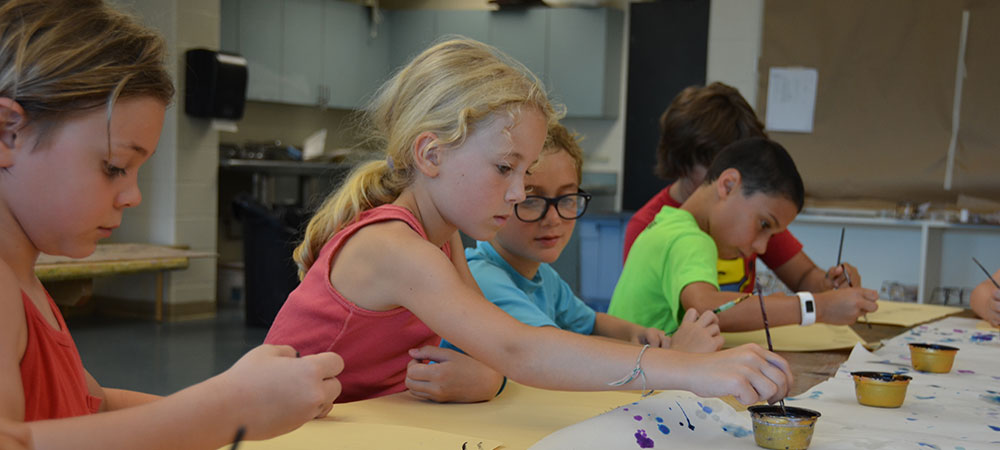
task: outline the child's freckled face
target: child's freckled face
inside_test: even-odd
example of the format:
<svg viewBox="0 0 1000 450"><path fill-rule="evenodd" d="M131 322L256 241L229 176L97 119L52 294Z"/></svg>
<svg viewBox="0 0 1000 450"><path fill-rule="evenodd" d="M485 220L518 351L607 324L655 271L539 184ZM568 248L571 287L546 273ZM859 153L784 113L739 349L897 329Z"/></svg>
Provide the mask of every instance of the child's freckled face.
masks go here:
<svg viewBox="0 0 1000 450"><path fill-rule="evenodd" d="M67 119L46 130L46 135L39 141L38 130L46 127L30 127L25 130L25 139L16 152L14 162L3 178L3 202L16 219L31 245L45 253L78 257L86 256L93 252L99 240L110 236L121 223L123 209L140 204L141 196L137 183L138 168L154 153L164 119L165 107L162 102L151 98L122 98L115 104L110 124L110 152L107 115L103 107Z"/></svg>
<svg viewBox="0 0 1000 450"><path fill-rule="evenodd" d="M737 187L736 191L719 204L711 222L710 233L718 246L719 258L723 259L746 258L753 254L764 254L771 236L785 230L798 213L797 209L793 202L782 196L756 192L748 196L743 195L742 190Z"/></svg>
<svg viewBox="0 0 1000 450"><path fill-rule="evenodd" d="M507 221L514 220L513 206L524 199L525 174L530 166L537 160L542 148L546 134L546 121L541 112L534 108L525 107L518 116L516 122L503 113L497 113L493 121L473 130L460 146L450 149L444 154L440 179L432 188L440 210L449 221L472 238L480 240L490 240Z"/></svg>

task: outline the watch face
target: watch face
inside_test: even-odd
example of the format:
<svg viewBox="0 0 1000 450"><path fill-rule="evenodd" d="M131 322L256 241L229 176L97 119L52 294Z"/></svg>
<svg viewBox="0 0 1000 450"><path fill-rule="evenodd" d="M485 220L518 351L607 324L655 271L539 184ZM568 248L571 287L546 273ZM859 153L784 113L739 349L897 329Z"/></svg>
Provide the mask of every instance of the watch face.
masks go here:
<svg viewBox="0 0 1000 450"><path fill-rule="evenodd" d="M814 311L814 301L808 299L805 303L805 309L807 313L813 313Z"/></svg>

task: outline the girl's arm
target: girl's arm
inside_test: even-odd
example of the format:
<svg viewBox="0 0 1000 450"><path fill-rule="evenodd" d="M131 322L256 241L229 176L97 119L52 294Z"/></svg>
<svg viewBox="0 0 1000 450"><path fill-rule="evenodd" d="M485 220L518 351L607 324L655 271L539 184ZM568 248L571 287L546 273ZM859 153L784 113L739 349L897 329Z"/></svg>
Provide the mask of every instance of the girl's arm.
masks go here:
<svg viewBox="0 0 1000 450"><path fill-rule="evenodd" d="M833 324L853 324L863 313L877 310L878 292L861 288L845 288L814 294L818 322ZM758 297L752 296L735 306L718 314L721 331L745 331L763 329L763 324ZM721 292L709 283L695 282L684 287L681 292L681 303L684 308L693 308L702 313L712 310L736 298L737 294L730 292ZM800 301L796 295L773 294L765 297L768 319L771 326L799 324L802 320Z"/></svg>
<svg viewBox="0 0 1000 450"><path fill-rule="evenodd" d="M483 295L469 268L466 260L464 248L459 231L456 231L449 241L452 263L462 279L469 287L474 289Z"/></svg>
<svg viewBox="0 0 1000 450"><path fill-rule="evenodd" d="M225 372L206 381L159 400L125 409L65 419L48 420L28 423L36 449L94 449L117 448L169 449L178 448L218 448L232 441L238 429L245 426L247 439L264 439L293 430L315 416L331 403L341 391L336 377L344 365L340 357L331 353L296 358L292 347L264 345L251 351Z"/></svg>
<svg viewBox="0 0 1000 450"><path fill-rule="evenodd" d="M642 345L648 344L654 347L670 347L670 341L662 330L644 327L634 323L603 313L597 312L595 318L594 328L592 334L599 336L607 337Z"/></svg>
<svg viewBox="0 0 1000 450"><path fill-rule="evenodd" d="M140 405L161 398L160 396L133 391L101 387L94 377L84 368L84 372L90 395L102 399L100 410L102 412L115 410Z"/></svg>
<svg viewBox="0 0 1000 450"><path fill-rule="evenodd" d="M987 279L976 286L971 295L970 302L970 306L976 314L994 326L1000 326L1000 290L995 287L991 280ZM991 276L995 279L1000 280L1000 270L998 270Z"/></svg>
<svg viewBox="0 0 1000 450"><path fill-rule="evenodd" d="M519 382L540 388L574 390L641 389L644 381L638 377L620 387L608 385L633 372L640 349L633 345L594 339L549 327L531 327L514 319L466 285L450 261L432 244L422 239L401 223L368 226L352 238L342 249L330 279L342 294L368 309L385 310L399 304L410 310L433 330L471 355ZM702 396L734 395L745 403L782 398L787 392L792 376L786 360L755 345L746 345L734 349L708 354L686 353L652 347L645 352L640 364L645 374L645 387L659 389L685 389ZM385 282L382 273L393 273L392 282Z"/></svg>

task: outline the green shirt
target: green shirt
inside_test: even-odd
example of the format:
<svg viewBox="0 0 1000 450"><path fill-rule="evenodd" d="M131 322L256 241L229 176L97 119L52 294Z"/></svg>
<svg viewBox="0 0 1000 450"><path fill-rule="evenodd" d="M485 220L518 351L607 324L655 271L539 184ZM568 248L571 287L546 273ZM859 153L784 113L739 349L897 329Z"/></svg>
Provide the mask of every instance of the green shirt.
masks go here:
<svg viewBox="0 0 1000 450"><path fill-rule="evenodd" d="M688 211L664 206L647 228L638 235L630 251L610 302L608 314L648 327L655 327L671 335L676 330L685 311L680 304L680 294L683 288L692 282L707 282L718 288L717 257L717 248L712 238L699 228L693 216Z"/></svg>

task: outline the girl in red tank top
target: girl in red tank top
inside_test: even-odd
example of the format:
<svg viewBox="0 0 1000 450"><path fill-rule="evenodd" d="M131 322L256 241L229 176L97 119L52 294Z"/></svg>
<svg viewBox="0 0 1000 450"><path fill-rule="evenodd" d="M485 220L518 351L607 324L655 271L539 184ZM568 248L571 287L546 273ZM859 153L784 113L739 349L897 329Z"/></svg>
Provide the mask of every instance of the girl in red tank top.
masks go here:
<svg viewBox="0 0 1000 450"><path fill-rule="evenodd" d="M324 415L341 390L337 379L343 360L331 352L296 359L295 349L285 346L261 346L247 354L229 370L205 382L164 398L101 386L88 374L61 314L35 274L35 262L41 252L78 258L87 256L120 225L124 210L141 202L136 173L157 148L160 133L174 89L165 65L166 45L158 34L100 0L10 0L0 3L0 269L0 448L219 448L231 442L238 431L248 439L268 438L295 428L311 418Z"/></svg>

